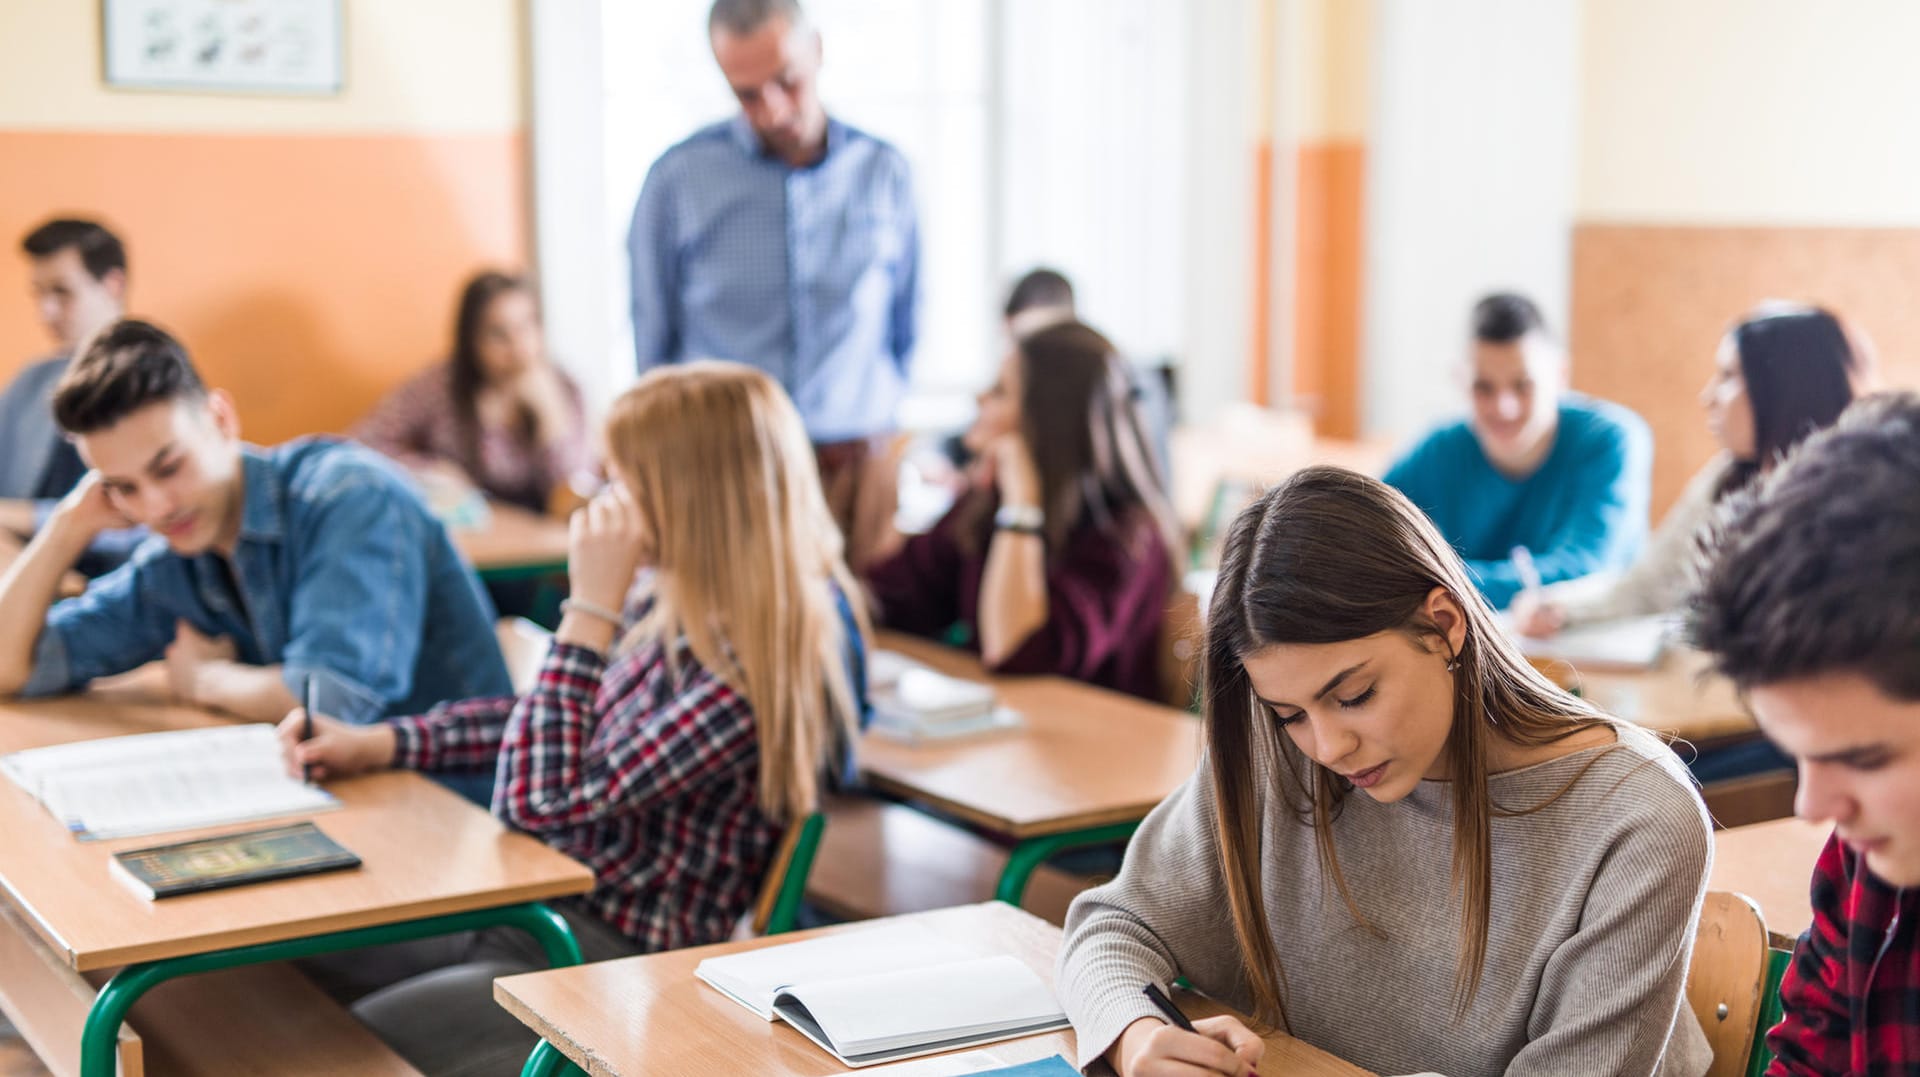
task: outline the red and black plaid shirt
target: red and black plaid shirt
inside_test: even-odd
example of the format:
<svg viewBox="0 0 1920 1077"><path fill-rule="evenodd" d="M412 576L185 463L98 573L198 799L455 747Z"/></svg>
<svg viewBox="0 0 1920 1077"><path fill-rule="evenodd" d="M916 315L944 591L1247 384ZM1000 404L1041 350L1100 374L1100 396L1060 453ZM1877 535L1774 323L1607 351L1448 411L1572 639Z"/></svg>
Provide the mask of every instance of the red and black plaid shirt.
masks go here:
<svg viewBox="0 0 1920 1077"><path fill-rule="evenodd" d="M1773 1077L1920 1073L1920 908L1915 907L1915 895L1886 883L1868 872L1861 856L1831 837L1817 862L1811 889L1813 924L1799 941L1782 983L1784 1018L1766 1037L1775 1059L1767 1073Z"/></svg>
<svg viewBox="0 0 1920 1077"><path fill-rule="evenodd" d="M522 698L487 698L443 704L425 715L393 719L398 735L397 765L423 770L485 770L497 767L493 809L503 820L592 867L599 885L580 900L585 908L651 951L723 941L750 907L783 830L757 806L758 742L749 704L697 661L680 640L669 663L667 648L656 642L617 656L610 666L594 651L562 644L552 647L533 692Z"/></svg>

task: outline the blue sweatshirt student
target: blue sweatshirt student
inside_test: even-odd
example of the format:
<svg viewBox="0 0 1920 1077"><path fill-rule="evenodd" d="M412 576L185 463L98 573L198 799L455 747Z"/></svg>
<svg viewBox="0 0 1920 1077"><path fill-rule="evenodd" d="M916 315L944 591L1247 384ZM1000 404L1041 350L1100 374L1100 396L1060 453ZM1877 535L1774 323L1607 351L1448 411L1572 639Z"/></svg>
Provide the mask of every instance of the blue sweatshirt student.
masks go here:
<svg viewBox="0 0 1920 1077"><path fill-rule="evenodd" d="M1516 546L1528 549L1543 584L1625 567L1645 540L1650 496L1651 435L1644 421L1624 407L1564 391L1566 355L1546 332L1537 308L1522 296L1501 293L1482 300L1473 311L1473 415L1430 432L1384 476L1421 508L1462 555L1486 598L1498 608L1507 605L1525 585L1512 553Z"/></svg>

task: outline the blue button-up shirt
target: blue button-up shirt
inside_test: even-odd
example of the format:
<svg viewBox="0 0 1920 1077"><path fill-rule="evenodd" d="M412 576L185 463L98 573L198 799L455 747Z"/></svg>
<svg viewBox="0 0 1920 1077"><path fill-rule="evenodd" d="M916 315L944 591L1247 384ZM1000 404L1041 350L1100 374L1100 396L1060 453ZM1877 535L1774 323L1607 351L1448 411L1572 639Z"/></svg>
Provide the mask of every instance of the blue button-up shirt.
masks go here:
<svg viewBox="0 0 1920 1077"><path fill-rule="evenodd" d="M161 657L183 619L206 635L229 637L245 665L281 665L287 689L302 701L311 677L321 711L361 724L392 715L421 712L444 700L512 692L494 631L493 610L477 580L404 476L369 449L329 439L302 439L268 450L244 446L242 523L232 559L210 552L189 558L176 554L156 535L141 545L127 564L92 583L82 595L54 604L36 644L33 672L22 694L41 695L71 690Z"/></svg>
<svg viewBox="0 0 1920 1077"><path fill-rule="evenodd" d="M779 381L794 400L816 444L865 437L890 430L906 386L915 339L918 278L917 227L906 160L893 146L844 124L829 120L825 155L816 164L797 169L765 151L743 115L699 131L663 154L650 170L637 203L628 241L632 275L632 315L639 370L686 359L725 358L757 366Z"/></svg>

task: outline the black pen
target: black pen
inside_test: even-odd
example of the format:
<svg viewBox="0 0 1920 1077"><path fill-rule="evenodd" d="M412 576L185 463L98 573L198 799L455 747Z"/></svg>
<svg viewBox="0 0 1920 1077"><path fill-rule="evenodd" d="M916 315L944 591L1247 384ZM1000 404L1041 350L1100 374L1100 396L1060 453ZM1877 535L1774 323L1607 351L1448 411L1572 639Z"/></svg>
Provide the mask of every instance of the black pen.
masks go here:
<svg viewBox="0 0 1920 1077"><path fill-rule="evenodd" d="M1143 988L1143 992L1149 999L1175 1027L1190 1032L1197 1031L1188 1019L1156 984L1148 983Z"/></svg>
<svg viewBox="0 0 1920 1077"><path fill-rule="evenodd" d="M313 714L316 707L317 694L314 678L310 675L306 682L306 697L301 738L302 742L310 740L313 734ZM303 782L311 782L312 778L310 765L302 761L301 767Z"/></svg>

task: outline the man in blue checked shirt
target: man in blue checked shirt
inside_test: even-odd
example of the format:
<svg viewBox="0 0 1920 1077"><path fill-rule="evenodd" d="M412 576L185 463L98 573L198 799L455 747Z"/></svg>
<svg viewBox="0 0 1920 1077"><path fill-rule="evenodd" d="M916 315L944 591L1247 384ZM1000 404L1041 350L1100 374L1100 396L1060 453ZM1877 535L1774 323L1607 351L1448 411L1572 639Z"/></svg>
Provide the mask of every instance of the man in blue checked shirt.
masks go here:
<svg viewBox="0 0 1920 1077"><path fill-rule="evenodd" d="M696 132L656 160L641 190L629 235L636 358L642 373L660 364L713 356L755 365L776 378L793 397L815 446L825 491L857 565L873 547L893 510L893 478L886 474L884 443L907 383L916 330L918 239L908 166L897 148L827 116L818 96L821 40L795 0L715 0L709 19L710 41L718 64L742 108L739 115Z"/></svg>

